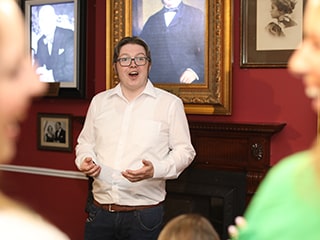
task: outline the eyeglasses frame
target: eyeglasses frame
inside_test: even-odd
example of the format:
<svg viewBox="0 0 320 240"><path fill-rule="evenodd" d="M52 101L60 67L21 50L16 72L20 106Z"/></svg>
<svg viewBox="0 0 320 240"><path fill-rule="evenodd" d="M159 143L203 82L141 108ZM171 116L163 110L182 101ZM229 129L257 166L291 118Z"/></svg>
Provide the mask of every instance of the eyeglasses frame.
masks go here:
<svg viewBox="0 0 320 240"><path fill-rule="evenodd" d="M119 62L120 66L125 67L127 67L131 65L132 63L133 60L134 62L137 66L142 66L146 65L146 64L148 60L150 63L150 58L146 56L141 57L137 56L135 57L125 57L119 58L118 57L117 62ZM146 61L144 64L137 64L136 59L138 58L144 58ZM121 62L122 59L128 59L128 58L130 59L130 63L127 65L122 65Z"/></svg>

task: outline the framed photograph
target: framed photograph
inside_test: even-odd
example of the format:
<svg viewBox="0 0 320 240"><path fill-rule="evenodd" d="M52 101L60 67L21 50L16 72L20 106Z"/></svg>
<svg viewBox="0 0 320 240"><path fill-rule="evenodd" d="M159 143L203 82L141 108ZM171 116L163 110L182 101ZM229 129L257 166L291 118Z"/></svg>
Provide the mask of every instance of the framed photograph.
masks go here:
<svg viewBox="0 0 320 240"><path fill-rule="evenodd" d="M56 114L42 113L38 113L38 149L45 150L67 151L70 152L72 151L72 126L71 115L65 114Z"/></svg>
<svg viewBox="0 0 320 240"><path fill-rule="evenodd" d="M58 96L69 98L85 98L86 88L86 59L85 40L86 8L84 0L24 0L24 7L27 29L27 37L33 62L36 66L36 70L39 75L40 81L47 82L54 89L58 84Z"/></svg>
<svg viewBox="0 0 320 240"><path fill-rule="evenodd" d="M284 6L280 1L262 0L256 1L246 0L242 0L241 5L241 20L242 18L241 29L242 34L241 37L241 51L240 66L243 67L266 67L264 68L286 67L290 56L297 47L302 42L303 34L303 12L305 0L288 0Z"/></svg>
<svg viewBox="0 0 320 240"><path fill-rule="evenodd" d="M166 10L161 0L148 1L138 0L115 0L106 2L106 18L107 61L106 72L107 80L106 84L107 89L116 86L119 81L113 69L112 59L114 47L123 36L139 36L147 42L151 50L152 66L149 76L154 85L170 92L180 97L184 103L186 114L208 114L227 115L231 114L231 68L232 62L231 29L231 15L232 11L231 0L183 0L171 15L170 23L164 15ZM170 38L158 35L148 39L148 30L153 29L153 33L170 32ZM191 82L182 82L182 76L187 71L192 72L193 77ZM157 69L164 70L160 74L156 72ZM166 22L157 24L159 19ZM170 70L170 66L175 66L175 70ZM162 29L154 27L161 25ZM176 33L174 29L180 28ZM164 47L159 45L166 43ZM166 55L162 55L166 51Z"/></svg>

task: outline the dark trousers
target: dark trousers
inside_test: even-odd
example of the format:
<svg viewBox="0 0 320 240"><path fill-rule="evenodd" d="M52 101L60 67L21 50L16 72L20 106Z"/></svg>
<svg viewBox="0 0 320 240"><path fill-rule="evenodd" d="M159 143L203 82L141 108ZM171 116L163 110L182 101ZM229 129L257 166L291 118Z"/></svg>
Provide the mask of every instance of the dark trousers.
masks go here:
<svg viewBox="0 0 320 240"><path fill-rule="evenodd" d="M156 240L162 228L163 216L163 204L154 207L128 212L110 212L99 207L91 203L87 210L89 215L86 221L85 230L85 240L152 240Z"/></svg>

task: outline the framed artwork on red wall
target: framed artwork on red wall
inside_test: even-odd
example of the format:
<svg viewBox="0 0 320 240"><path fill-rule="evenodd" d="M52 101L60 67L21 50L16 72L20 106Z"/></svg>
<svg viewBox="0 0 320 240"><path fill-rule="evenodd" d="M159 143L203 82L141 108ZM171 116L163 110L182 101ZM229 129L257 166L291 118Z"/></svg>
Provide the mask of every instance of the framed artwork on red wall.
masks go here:
<svg viewBox="0 0 320 240"><path fill-rule="evenodd" d="M48 150L65 151L72 152L72 121L71 115L65 114L38 113L37 123L38 133L38 149L43 150Z"/></svg>
<svg viewBox="0 0 320 240"><path fill-rule="evenodd" d="M184 104L185 110L188 114L231 115L231 66L232 62L231 31L232 33L231 23L232 5L230 0L182 0L184 8L178 10L170 23L168 23L168 32L174 26L178 26L183 13L187 8L189 18L185 21L190 23L187 30L180 30L180 33L174 36L179 36L180 40L170 41L167 46L172 49L179 50L183 48L188 48L190 52L197 52L199 56L198 61L203 63L201 67L189 64L191 69L198 74L198 81L183 82L181 77L188 67L177 67L190 60L190 57L183 57L183 54L176 58L171 59L176 68L179 68L179 77L175 77L170 73L168 78L157 80L150 75L150 79L155 86L171 92L181 98ZM113 51L114 47L122 37L137 35L143 38L143 28L148 18L160 11L164 12L163 6L161 0L146 1L140 0L115 0L113 1L106 1L106 72L107 80L106 85L107 89L115 86L119 81L113 69L112 61ZM188 41L182 41L182 39L187 39L188 34L192 34L196 29L204 29L202 32L194 34L193 39L199 39L196 49L191 49ZM167 71L167 67L161 68L158 60L153 62L157 58L156 47L152 49L151 45L152 69L160 69ZM197 18L198 14L190 14L202 12L203 18ZM167 63L171 64L168 55ZM153 50L155 52L154 59L152 54ZM148 44L153 43L151 39Z"/></svg>
<svg viewBox="0 0 320 240"><path fill-rule="evenodd" d="M85 0L24 0L25 21L27 26L27 37L33 62L40 80L47 83L52 86L51 90L58 85L57 95L60 97L73 98L81 98L85 97L86 79L86 69L85 40L86 40L85 31L86 17Z"/></svg>
<svg viewBox="0 0 320 240"><path fill-rule="evenodd" d="M244 68L257 67L273 68L278 67L287 67L287 62L290 56L302 41L303 36L303 32L302 28L303 24L303 12L305 0L289 0L284 3L284 1L270 1L272 0L261 1L241 0L241 49L240 66Z"/></svg>

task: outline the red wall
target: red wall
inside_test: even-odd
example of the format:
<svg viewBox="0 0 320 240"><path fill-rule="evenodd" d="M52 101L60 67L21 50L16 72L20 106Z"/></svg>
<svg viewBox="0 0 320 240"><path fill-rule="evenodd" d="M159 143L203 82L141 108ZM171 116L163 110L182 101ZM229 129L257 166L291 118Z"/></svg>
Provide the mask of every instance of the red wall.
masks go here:
<svg viewBox="0 0 320 240"><path fill-rule="evenodd" d="M273 165L283 157L289 154L309 147L316 135L316 130L317 119L316 114L312 112L309 100L305 98L301 81L293 78L288 74L286 69L240 69L239 63L240 55L240 1L234 1L234 56L232 90L232 116L224 116L188 115L189 120L194 121L227 122L283 122L287 123L286 127L272 138L271 153L271 161ZM84 208L87 189L86 181L28 174L3 172L2 177L2 185L7 193L25 202L53 222L64 231L73 239L83 239L83 230L85 218ZM58 99L42 99L35 102L30 112L29 117L23 125L22 135L19 141L19 152L12 164L67 170L76 170L74 163L74 151L70 153L51 151L38 151L36 137L37 131L37 112L62 113L67 113L77 116L84 116L86 112L90 99L84 100ZM105 1L99 0L88 0L87 53L87 76L90 94L97 93L105 89L105 34ZM77 144L76 139L81 129L81 121L73 120L73 145Z"/></svg>

